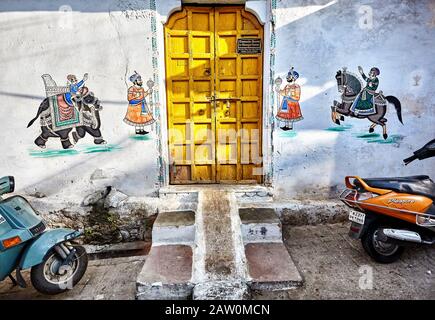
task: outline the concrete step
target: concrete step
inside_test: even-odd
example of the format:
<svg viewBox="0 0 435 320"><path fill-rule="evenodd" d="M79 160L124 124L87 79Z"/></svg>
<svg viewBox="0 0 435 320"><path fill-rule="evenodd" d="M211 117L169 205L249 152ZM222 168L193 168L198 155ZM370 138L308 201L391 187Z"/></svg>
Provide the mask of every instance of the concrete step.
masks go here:
<svg viewBox="0 0 435 320"><path fill-rule="evenodd" d="M248 283L251 289L251 290L266 291L288 290L294 288L302 286L303 280L298 271L286 248L283 243L248 243L245 247L245 253L248 265L248 272L251 279Z"/></svg>
<svg viewBox="0 0 435 320"><path fill-rule="evenodd" d="M194 288L193 293L193 299L196 300L246 300L251 298L250 291L248 285L243 281L232 280L230 281L215 281L198 283Z"/></svg>
<svg viewBox="0 0 435 320"><path fill-rule="evenodd" d="M193 245L195 238L195 213L191 210L184 211L162 212L158 214L153 226L152 237L153 244L182 244Z"/></svg>
<svg viewBox="0 0 435 320"><path fill-rule="evenodd" d="M255 185L213 185L172 185L160 188L159 191L159 197L164 200L171 199L170 203L193 203L198 197L198 193L202 191L212 190L213 191L222 191L234 193L238 203L251 203L255 202L264 203L273 201L273 193L271 188L265 186Z"/></svg>
<svg viewBox="0 0 435 320"><path fill-rule="evenodd" d="M244 243L261 242L282 242L282 230L280 221L274 209L270 208L240 208L239 213L241 224L243 240Z"/></svg>
<svg viewBox="0 0 435 320"><path fill-rule="evenodd" d="M143 300L166 299L170 300L191 299L194 285L191 283L192 273L192 248L187 245L162 245L158 246L153 246L137 279L136 284L136 299Z"/></svg>

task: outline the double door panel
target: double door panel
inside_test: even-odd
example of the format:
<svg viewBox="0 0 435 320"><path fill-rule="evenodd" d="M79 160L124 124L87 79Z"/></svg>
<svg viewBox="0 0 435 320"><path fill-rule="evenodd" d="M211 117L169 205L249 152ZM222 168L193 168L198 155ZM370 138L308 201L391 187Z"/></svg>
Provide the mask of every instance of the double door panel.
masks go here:
<svg viewBox="0 0 435 320"><path fill-rule="evenodd" d="M183 11L173 14L165 27L165 44L169 150L170 168L170 183L175 184L206 183L260 183L262 179L261 129L262 113L262 53L249 54L237 53L237 39L249 38L263 39L262 27L253 15L245 11L241 6L236 7L184 7Z"/></svg>

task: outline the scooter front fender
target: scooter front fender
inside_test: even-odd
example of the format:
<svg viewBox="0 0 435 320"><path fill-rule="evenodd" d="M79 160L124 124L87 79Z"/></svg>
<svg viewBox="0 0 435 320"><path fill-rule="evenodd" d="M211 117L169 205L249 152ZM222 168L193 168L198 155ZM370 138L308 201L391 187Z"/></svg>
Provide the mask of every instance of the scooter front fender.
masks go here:
<svg viewBox="0 0 435 320"><path fill-rule="evenodd" d="M74 238L78 237L81 233L77 231L70 229L62 228L57 229L52 229L48 230L42 234L29 245L26 248L21 258L19 265L19 269L26 269L39 264L42 262L44 257L55 245Z"/></svg>

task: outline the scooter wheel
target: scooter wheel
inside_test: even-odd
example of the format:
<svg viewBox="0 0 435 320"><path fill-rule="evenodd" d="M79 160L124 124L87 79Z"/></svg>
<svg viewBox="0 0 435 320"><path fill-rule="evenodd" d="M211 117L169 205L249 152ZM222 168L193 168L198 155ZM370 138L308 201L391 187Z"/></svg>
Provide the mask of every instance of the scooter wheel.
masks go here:
<svg viewBox="0 0 435 320"><path fill-rule="evenodd" d="M394 262L398 260L404 251L404 247L393 243L389 243L379 240L379 234L384 227L386 226L382 226L378 223L374 223L369 226L367 231L361 239L362 245L367 254L377 262L386 264Z"/></svg>
<svg viewBox="0 0 435 320"><path fill-rule="evenodd" d="M59 267L62 261L54 249L50 250L44 258L42 263L31 268L31 280L32 284L36 290L42 293L52 295L61 293L73 288L81 279L86 271L88 263L88 257L85 249L81 246L73 246L76 250L75 256L67 266L63 266L61 272L59 271Z"/></svg>

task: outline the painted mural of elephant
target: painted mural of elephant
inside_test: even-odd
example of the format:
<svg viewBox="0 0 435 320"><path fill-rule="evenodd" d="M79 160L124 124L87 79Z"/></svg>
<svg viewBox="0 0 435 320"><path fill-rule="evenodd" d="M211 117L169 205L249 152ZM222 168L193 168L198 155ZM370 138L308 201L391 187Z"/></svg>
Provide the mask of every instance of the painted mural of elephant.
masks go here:
<svg viewBox="0 0 435 320"><path fill-rule="evenodd" d="M53 130L53 121L50 109L49 98L45 98L40 105L36 116L28 123L27 128L30 127L40 116L41 126L41 132L34 142L39 148L46 148L46 143L49 138L60 138L63 149L73 148L75 143L82 138L88 133L94 137L94 144L105 144L106 142L102 137L100 129L101 124L99 111L103 110L99 100L92 93L84 89L85 94L73 98L78 111L83 115L83 125L57 130ZM70 142L72 138L73 143Z"/></svg>

